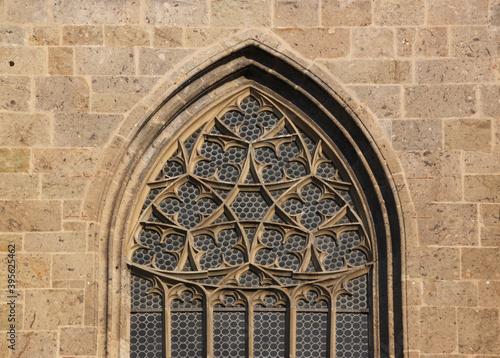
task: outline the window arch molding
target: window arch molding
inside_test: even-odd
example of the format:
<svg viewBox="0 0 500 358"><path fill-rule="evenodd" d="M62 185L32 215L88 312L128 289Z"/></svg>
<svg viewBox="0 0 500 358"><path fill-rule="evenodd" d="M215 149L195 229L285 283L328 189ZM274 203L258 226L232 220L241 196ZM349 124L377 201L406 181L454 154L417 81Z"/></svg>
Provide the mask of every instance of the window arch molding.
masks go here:
<svg viewBox="0 0 500 358"><path fill-rule="evenodd" d="M100 195L108 200L90 199L87 204L99 207L98 215L103 217L100 236L108 239L103 249L107 252L108 269L106 275L107 294L99 299L108 303L100 312L107 326L102 330L110 357L125 349L128 329L128 278L127 263L123 256L122 244L131 229L129 225L139 214L132 210L137 203L136 194L150 173L150 167L161 159L162 149L169 146L168 133L174 133L209 103L232 94L244 85L252 85L274 95L314 120L342 150L345 159L359 181L373 216L378 258L378 269L375 277L379 298L377 318L379 333L375 347L375 356L402 355L404 347L403 327L403 290L401 281L391 279L401 277L403 265L401 252L403 243L404 231L399 199L395 194L395 184L380 149L374 144L384 140L378 137L375 141L370 133L376 132L376 124L367 131L366 124L352 109L355 103L344 94L348 102L339 97L340 86L335 86L336 92L332 88L334 83L325 83L316 73L326 76L319 68L313 68L309 70L291 58L294 54L278 52L259 40L250 39L233 47L229 54L224 50L210 61L189 72L185 66L176 73L171 74L170 78L183 78L179 74L184 71L189 73L178 85L166 81L166 91L156 96L162 99L147 104L152 108L149 112L146 106L137 106L129 115L132 121L133 114L141 111L145 113L138 127L123 143L119 143L120 155L114 153L107 164L108 179L125 184L107 185L108 191ZM386 157L391 152L384 150Z"/></svg>

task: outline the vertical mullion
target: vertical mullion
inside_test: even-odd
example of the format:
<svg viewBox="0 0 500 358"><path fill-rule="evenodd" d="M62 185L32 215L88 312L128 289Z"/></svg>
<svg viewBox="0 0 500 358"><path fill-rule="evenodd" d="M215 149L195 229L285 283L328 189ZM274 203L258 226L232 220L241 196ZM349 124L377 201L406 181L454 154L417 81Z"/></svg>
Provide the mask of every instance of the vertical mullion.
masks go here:
<svg viewBox="0 0 500 358"><path fill-rule="evenodd" d="M171 358L172 354L171 349L171 317L170 302L165 302L164 313L164 340L165 344L163 349L165 358Z"/></svg>
<svg viewBox="0 0 500 358"><path fill-rule="evenodd" d="M327 344L329 355L330 358L335 358L336 356L336 310L332 299L330 302L330 306L328 312L329 317L328 318L327 323L328 321L328 339Z"/></svg>
<svg viewBox="0 0 500 358"><path fill-rule="evenodd" d="M211 300L207 297L205 300L205 307L204 311L205 319L204 332L205 340L204 344L206 356L208 358L214 358L213 340L214 342L213 332L214 328L213 327L213 308L211 304Z"/></svg>
<svg viewBox="0 0 500 358"><path fill-rule="evenodd" d="M253 305L249 303L248 302L246 313L247 313L246 317L247 323L246 321L247 331L247 343L246 341L247 349L247 354L248 358L253 358L254 350L254 312Z"/></svg>
<svg viewBox="0 0 500 358"><path fill-rule="evenodd" d="M296 356L296 325L297 309L295 300L294 299L288 304L290 304L289 311L289 322L288 339L288 343L289 357L291 358L295 358Z"/></svg>

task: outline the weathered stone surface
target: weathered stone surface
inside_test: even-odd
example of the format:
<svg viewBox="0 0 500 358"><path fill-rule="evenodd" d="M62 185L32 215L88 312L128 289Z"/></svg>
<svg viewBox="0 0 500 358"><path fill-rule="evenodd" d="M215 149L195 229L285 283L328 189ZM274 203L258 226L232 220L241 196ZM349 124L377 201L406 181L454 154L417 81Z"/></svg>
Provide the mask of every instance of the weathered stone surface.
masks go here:
<svg viewBox="0 0 500 358"><path fill-rule="evenodd" d="M24 174L0 174L0 198L5 199L37 199L40 191L39 179L38 175Z"/></svg>
<svg viewBox="0 0 500 358"><path fill-rule="evenodd" d="M415 249L409 252L408 263L408 272L410 277L421 278L432 278L438 280L456 280L460 278L460 250L457 248L428 247Z"/></svg>
<svg viewBox="0 0 500 358"><path fill-rule="evenodd" d="M392 28L365 28L356 28L352 29L352 45L351 54L355 57L392 57L394 54L394 34Z"/></svg>
<svg viewBox="0 0 500 358"><path fill-rule="evenodd" d="M47 45L52 46L56 46L60 44L61 39L61 31L60 27L52 25L36 25L32 27L28 40L30 45L39 46L45 46Z"/></svg>
<svg viewBox="0 0 500 358"><path fill-rule="evenodd" d="M94 258L92 254L85 254L80 253L76 254L53 254L52 275L53 280L93 280L93 266Z"/></svg>
<svg viewBox="0 0 500 358"><path fill-rule="evenodd" d="M63 35L63 45L75 45L79 46L98 45L103 45L103 30L102 26L65 26L62 31Z"/></svg>
<svg viewBox="0 0 500 358"><path fill-rule="evenodd" d="M43 331L24 331L20 332L16 348L18 358L31 358L35 357L40 358L53 358L57 353L57 332ZM29 324L25 327L30 330Z"/></svg>
<svg viewBox="0 0 500 358"><path fill-rule="evenodd" d="M52 233L26 233L24 241L24 250L30 252L84 252L86 248L86 242L85 233L73 232L56 232Z"/></svg>
<svg viewBox="0 0 500 358"><path fill-rule="evenodd" d="M394 148L408 151L423 150L438 150L442 149L442 121L431 119L424 119L420 120L407 120L403 121L399 120L394 120L392 124L392 139Z"/></svg>
<svg viewBox="0 0 500 358"><path fill-rule="evenodd" d="M19 23L46 23L48 18L48 8L46 0L30 0L28 6L26 1L12 0L5 0L5 9L6 19L8 22Z"/></svg>
<svg viewBox="0 0 500 358"><path fill-rule="evenodd" d="M42 188L41 195L42 199L78 199L83 197L87 185L89 181L88 178L82 177L77 178L75 177L62 177L56 174L42 174Z"/></svg>
<svg viewBox="0 0 500 358"><path fill-rule="evenodd" d="M480 215L481 237L481 244L484 246L495 246L500 247L500 204L480 204Z"/></svg>
<svg viewBox="0 0 500 358"><path fill-rule="evenodd" d="M124 47L135 46L150 46L150 36L149 29L137 26L106 26L104 29L104 38L106 46Z"/></svg>
<svg viewBox="0 0 500 358"><path fill-rule="evenodd" d="M116 0L112 1L106 0L95 0L90 3L82 3L81 1L69 0L54 0L51 8L52 14L52 20L54 23L73 24L128 24L139 23L140 19L140 2L132 0Z"/></svg>
<svg viewBox="0 0 500 358"><path fill-rule="evenodd" d="M421 245L464 246L479 245L478 234L478 209L476 204L429 204L417 204L415 209L417 213L416 218L418 223L419 241Z"/></svg>
<svg viewBox="0 0 500 358"><path fill-rule="evenodd" d="M418 83L451 83L474 82L482 83L494 81L494 74L491 61L490 59L470 59L448 59L426 60L420 60L416 62L416 79Z"/></svg>
<svg viewBox="0 0 500 358"><path fill-rule="evenodd" d="M25 28L19 26L9 25L0 25L0 45L21 45L25 44L26 32Z"/></svg>
<svg viewBox="0 0 500 358"><path fill-rule="evenodd" d="M74 71L73 64L73 60L74 54L73 47L50 47L48 56L49 64L49 74L54 75L73 75Z"/></svg>
<svg viewBox="0 0 500 358"><path fill-rule="evenodd" d="M491 25L494 26L500 26L500 2L497 0L498 1L493 1L491 4L491 11L490 9L491 15Z"/></svg>
<svg viewBox="0 0 500 358"><path fill-rule="evenodd" d="M461 257L462 265L462 277L469 279L485 279L500 280L500 265L497 264L500 260L500 248L463 248Z"/></svg>
<svg viewBox="0 0 500 358"><path fill-rule="evenodd" d="M33 149L33 171L37 173L55 173L67 176L87 176L92 175L95 166L97 162L98 155L97 150L90 148L67 148L55 149L51 148L49 149Z"/></svg>
<svg viewBox="0 0 500 358"><path fill-rule="evenodd" d="M274 27L310 27L319 25L319 4L318 0L276 0L274 3ZM323 14L327 13L323 7ZM326 19L323 16L323 25Z"/></svg>
<svg viewBox="0 0 500 358"><path fill-rule="evenodd" d="M499 30L482 26L480 27L455 27L451 29L451 55L457 57L479 57L488 58L499 55L499 49L500 43Z"/></svg>
<svg viewBox="0 0 500 358"><path fill-rule="evenodd" d="M401 88L398 86L352 86L349 88L354 91L362 103L366 106L379 118L399 118L401 115Z"/></svg>
<svg viewBox="0 0 500 358"><path fill-rule="evenodd" d="M373 60L363 59L345 60L336 60L326 61L323 63L330 72L340 80L345 83L380 84L396 84L409 82L411 77L411 63L408 61L390 60L378 59Z"/></svg>
<svg viewBox="0 0 500 358"><path fill-rule="evenodd" d="M163 48L182 47L183 43L184 31L188 32L189 28L184 30L179 27L166 27L157 27L153 28L153 46ZM207 29L203 28L203 30L199 29L195 29L195 31L213 31L213 29ZM187 45L187 47L196 47L198 46ZM201 46L204 46L208 43L206 43Z"/></svg>
<svg viewBox="0 0 500 358"><path fill-rule="evenodd" d="M0 142L4 146L12 146L16 147L21 146L46 146L50 144L50 117L45 114L31 114L9 113L0 113Z"/></svg>
<svg viewBox="0 0 500 358"><path fill-rule="evenodd" d="M500 281L485 280L487 281L479 281L478 285L479 299L480 305L483 307L493 307L498 308L498 303L500 299Z"/></svg>
<svg viewBox="0 0 500 358"><path fill-rule="evenodd" d="M500 192L498 189L500 186L500 175L465 175L464 180L465 200L474 202L491 203L496 203L500 202Z"/></svg>
<svg viewBox="0 0 500 358"><path fill-rule="evenodd" d="M481 110L484 115L490 117L500 117L500 85L485 85L480 87L481 94L480 95Z"/></svg>
<svg viewBox="0 0 500 358"><path fill-rule="evenodd" d="M26 173L30 171L30 159L31 153L29 149L19 148L0 148L0 173Z"/></svg>
<svg viewBox="0 0 500 358"><path fill-rule="evenodd" d="M93 75L130 75L135 74L135 61L133 48L110 48L88 47L78 47L75 49L76 67L76 74Z"/></svg>
<svg viewBox="0 0 500 358"><path fill-rule="evenodd" d="M58 201L36 200L12 200L10 201L0 200L0 231L7 232L24 232L47 231L59 231L61 228L61 206Z"/></svg>
<svg viewBox="0 0 500 358"><path fill-rule="evenodd" d="M202 47L218 42L224 39L232 36L236 34L240 29L216 28L185 28L184 43L185 47L193 48ZM177 40L173 40L174 45Z"/></svg>
<svg viewBox="0 0 500 358"><path fill-rule="evenodd" d="M42 74L46 73L47 64L46 57L46 50L43 48L17 47L5 47L0 47L0 74L16 74L25 75Z"/></svg>
<svg viewBox="0 0 500 358"><path fill-rule="evenodd" d="M458 323L459 353L478 354L497 354L500 350L500 338L499 315L498 309L465 308L458 310Z"/></svg>
<svg viewBox="0 0 500 358"><path fill-rule="evenodd" d="M478 0L474 1L462 0L428 0L427 7L427 21L429 24L440 25L456 25L479 24L486 24L488 20L488 0Z"/></svg>
<svg viewBox="0 0 500 358"><path fill-rule="evenodd" d="M28 290L25 295L25 325L31 329L38 330L53 330L60 326L69 326L80 325L83 320L83 303L84 299L82 290L72 289L61 290L55 289L40 289L38 290Z"/></svg>
<svg viewBox="0 0 500 358"><path fill-rule="evenodd" d="M444 149L459 149L472 151L475 150L480 150L482 151L491 149L492 128L491 121L482 119L459 119L455 120L448 120L444 121Z"/></svg>
<svg viewBox="0 0 500 358"><path fill-rule="evenodd" d="M16 307L12 309L8 303L0 303L0 331L10 331L10 324L15 323L8 320L13 317L8 315L15 312L15 318L17 322L22 322L23 310L23 306L22 301L18 300L16 303ZM22 328L22 324L17 323L16 327L18 331ZM7 261L0 259L0 263L1 261L7 268ZM6 276L1 278L6 280ZM0 350L2 347L0 344ZM7 348L4 349L7 351ZM0 357L4 357L0 355Z"/></svg>
<svg viewBox="0 0 500 358"><path fill-rule="evenodd" d="M211 14L210 25L218 27L267 27L271 25L271 0L215 0L211 2Z"/></svg>
<svg viewBox="0 0 500 358"><path fill-rule="evenodd" d="M296 29L293 28L289 29L277 29L273 31L281 37L295 50L307 57L312 59L317 58L333 58L344 57L348 55L350 43L349 37L349 30L345 28L333 28L329 29L321 28L316 28Z"/></svg>
<svg viewBox="0 0 500 358"><path fill-rule="evenodd" d="M51 77L40 77L35 80L35 109L43 111L61 112L72 113L80 113L89 111L89 86L83 77L53 76Z"/></svg>
<svg viewBox="0 0 500 358"><path fill-rule="evenodd" d="M368 0L360 0L355 2L348 0L322 0L321 4L322 26L364 26L372 24L372 1Z"/></svg>
<svg viewBox="0 0 500 358"><path fill-rule="evenodd" d="M97 336L97 332L96 328L84 327L69 327L61 329L60 348L60 354L65 355L95 355L97 350L95 343Z"/></svg>
<svg viewBox="0 0 500 358"><path fill-rule="evenodd" d="M421 28L404 27L396 30L396 39L397 55L407 57L411 56L420 57L441 57L448 56L448 44L447 27L419 27Z"/></svg>
<svg viewBox="0 0 500 358"><path fill-rule="evenodd" d="M100 77L92 77L92 91L99 93L146 93L151 91L158 81L160 77L148 77L142 76L138 77L134 76L112 76Z"/></svg>
<svg viewBox="0 0 500 358"><path fill-rule="evenodd" d="M47 254L31 253L28 254L24 253L17 254L18 271L16 277L18 288L42 288L50 286L51 256Z"/></svg>
<svg viewBox="0 0 500 358"><path fill-rule="evenodd" d="M420 310L420 343L421 351L428 353L450 353L456 350L457 345L456 326L456 309L451 307L422 307Z"/></svg>
<svg viewBox="0 0 500 358"><path fill-rule="evenodd" d="M471 282L453 281L446 281L427 279L429 280L424 280L423 295L424 303L430 306L463 307L472 306L476 306L478 302L477 297L478 296L476 284Z"/></svg>
<svg viewBox="0 0 500 358"><path fill-rule="evenodd" d="M122 117L118 115L78 114L61 114L55 116L54 123L54 143L56 146L69 147L89 147L100 146L107 142L112 132L117 129Z"/></svg>
<svg viewBox="0 0 500 358"><path fill-rule="evenodd" d="M144 97L144 94L138 93L101 93L92 95L92 112L109 113L123 113L128 111L139 101Z"/></svg>
<svg viewBox="0 0 500 358"><path fill-rule="evenodd" d="M374 4L374 23L385 26L410 26L423 25L425 18L425 5L424 0L376 0Z"/></svg>
<svg viewBox="0 0 500 358"><path fill-rule="evenodd" d="M195 0L187 2L180 0L167 0L162 2L153 0L145 0L145 19L146 23L155 25L178 26L204 26L208 25L209 19L209 11L207 3L205 0Z"/></svg>
<svg viewBox="0 0 500 358"><path fill-rule="evenodd" d="M415 86L406 86L405 91L405 108L407 117L428 118L457 117L468 117L474 115L477 111L477 102L474 87L470 85L434 85L430 86L420 85Z"/></svg>
<svg viewBox="0 0 500 358"><path fill-rule="evenodd" d="M194 51L193 50L187 49L163 49L141 48L139 56L139 73L142 75L164 75L169 71L183 59Z"/></svg>

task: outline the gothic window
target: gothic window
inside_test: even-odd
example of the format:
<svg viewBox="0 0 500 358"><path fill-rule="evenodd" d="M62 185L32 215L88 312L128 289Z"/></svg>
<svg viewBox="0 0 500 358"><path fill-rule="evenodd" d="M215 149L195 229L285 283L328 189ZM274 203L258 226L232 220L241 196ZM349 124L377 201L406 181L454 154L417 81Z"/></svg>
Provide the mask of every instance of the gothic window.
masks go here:
<svg viewBox="0 0 500 358"><path fill-rule="evenodd" d="M152 175L143 196L141 213L127 246L131 278L131 310L130 341L131 357L369 357L373 349L372 268L375 262L371 218L357 182L342 156L341 152L313 121L294 112L278 100L253 88L247 88L206 112L183 130L165 151L163 163Z"/></svg>

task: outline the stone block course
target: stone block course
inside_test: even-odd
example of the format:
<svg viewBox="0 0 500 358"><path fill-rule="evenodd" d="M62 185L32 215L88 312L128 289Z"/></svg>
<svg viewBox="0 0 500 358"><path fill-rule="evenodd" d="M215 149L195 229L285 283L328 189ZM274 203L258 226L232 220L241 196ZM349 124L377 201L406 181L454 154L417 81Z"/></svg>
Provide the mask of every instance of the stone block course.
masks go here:
<svg viewBox="0 0 500 358"><path fill-rule="evenodd" d="M25 43L26 35L26 31L25 27L5 25L0 25L0 45L22 45Z"/></svg>
<svg viewBox="0 0 500 358"><path fill-rule="evenodd" d="M321 0L321 17L323 26L366 26L372 24L372 7L373 1L367 0L354 1L344 0Z"/></svg>
<svg viewBox="0 0 500 358"><path fill-rule="evenodd" d="M499 314L498 309L487 309L465 308L458 311L457 319L458 327L459 349L460 353L471 354L497 354L500 350L500 337Z"/></svg>
<svg viewBox="0 0 500 358"><path fill-rule="evenodd" d="M366 105L378 118L397 118L401 117L401 86L392 86L352 86L350 87L356 94L362 103Z"/></svg>
<svg viewBox="0 0 500 358"><path fill-rule="evenodd" d="M59 201L53 200L0 200L0 232L26 232L49 231L60 231L61 227L61 205Z"/></svg>
<svg viewBox="0 0 500 358"><path fill-rule="evenodd" d="M374 20L375 24L386 26L410 26L423 25L425 18L425 4L424 0L376 0L374 4Z"/></svg>
<svg viewBox="0 0 500 358"><path fill-rule="evenodd" d="M392 124L392 140L394 149L407 151L434 150L440 150L443 148L442 137L442 121L434 119L423 119L419 120L394 120Z"/></svg>
<svg viewBox="0 0 500 358"><path fill-rule="evenodd" d="M131 75L135 74L135 58L133 48L127 47L114 48L86 47L76 47L75 52L75 66L76 74L87 75Z"/></svg>
<svg viewBox="0 0 500 358"><path fill-rule="evenodd" d="M491 121L486 119L450 119L444 121L444 148L447 149L456 150L460 149L470 151L487 151L491 149L492 128Z"/></svg>
<svg viewBox="0 0 500 358"><path fill-rule="evenodd" d="M120 47L141 46L150 46L150 33L149 29L137 26L104 26L104 40L106 46Z"/></svg>
<svg viewBox="0 0 500 358"><path fill-rule="evenodd" d="M481 246L493 246L500 247L500 204L480 204L480 216L481 238Z"/></svg>
<svg viewBox="0 0 500 358"><path fill-rule="evenodd" d="M187 49L164 49L142 48L141 47L139 55L139 75L161 75L173 69L176 64L193 52L193 50Z"/></svg>
<svg viewBox="0 0 500 358"><path fill-rule="evenodd" d="M428 0L427 5L427 23L435 25L461 25L486 24L488 20L488 0L479 0L475 1L461 0Z"/></svg>
<svg viewBox="0 0 500 358"><path fill-rule="evenodd" d="M70 113L83 113L89 111L89 86L85 78L81 77L63 76L52 76L50 77L39 77L35 79L35 109L42 111L46 111Z"/></svg>
<svg viewBox="0 0 500 358"><path fill-rule="evenodd" d="M5 20L9 22L16 23L46 23L48 19L48 8L46 0L30 0L28 7L25 1L11 0L5 0Z"/></svg>
<svg viewBox="0 0 500 358"><path fill-rule="evenodd" d="M420 310L420 345L422 348L423 353L450 353L456 351L457 341L456 328L457 323L456 318L456 309L451 307L422 307Z"/></svg>
<svg viewBox="0 0 500 358"><path fill-rule="evenodd" d="M25 234L24 245L24 250L28 252L84 252L86 248L85 234L77 232L56 232L52 233L29 233Z"/></svg>
<svg viewBox="0 0 500 358"><path fill-rule="evenodd" d="M6 174L2 173L0 176L0 198L5 199L37 199L40 193L40 180L38 175L28 174Z"/></svg>
<svg viewBox="0 0 500 358"><path fill-rule="evenodd" d="M97 350L97 346L93 343L97 340L97 331L95 328L85 327L66 327L61 329L61 344L59 349L60 354L67 355L95 355Z"/></svg>
<svg viewBox="0 0 500 358"><path fill-rule="evenodd" d="M412 27L403 27L397 29L395 34L396 40L397 56L409 57L413 56L418 57L444 57L448 56L448 31L446 27L420 27L416 28Z"/></svg>
<svg viewBox="0 0 500 358"><path fill-rule="evenodd" d="M477 175L465 175L464 180L465 200L474 202L489 203L498 203L500 200L500 192L497 190L500 186L500 175L488 175L479 174Z"/></svg>
<svg viewBox="0 0 500 358"><path fill-rule="evenodd" d="M44 48L22 47L14 47L2 46L0 49L0 74L13 75L38 75L45 74L47 70L46 50Z"/></svg>
<svg viewBox="0 0 500 358"><path fill-rule="evenodd" d="M50 144L50 116L47 114L42 114L38 113L34 114L18 113L0 113L0 140L1 145L4 146L14 147L47 146Z"/></svg>
<svg viewBox="0 0 500 358"><path fill-rule="evenodd" d="M167 26L205 26L209 24L208 9L208 5L206 0L195 0L187 2L180 0L169 0L161 2L154 0L145 0L144 5L144 19L147 24Z"/></svg>
<svg viewBox="0 0 500 358"><path fill-rule="evenodd" d="M478 302L478 290L476 284L472 282L452 281L445 281L428 279L423 281L424 285L424 290L423 288L424 295L423 302L429 306L462 307L477 306Z"/></svg>
<svg viewBox="0 0 500 358"><path fill-rule="evenodd" d="M61 27L54 25L34 25L31 29L28 39L28 44L35 46L56 46L61 44Z"/></svg>
<svg viewBox="0 0 500 358"><path fill-rule="evenodd" d="M322 63L333 75L346 84L400 84L410 82L411 70L411 63L405 60L375 59L376 60L362 59L358 59L348 60L340 59L338 60L326 61Z"/></svg>
<svg viewBox="0 0 500 358"><path fill-rule="evenodd" d="M269 27L271 24L271 0L214 0L210 2L211 8L211 12L210 25L217 27Z"/></svg>
<svg viewBox="0 0 500 358"><path fill-rule="evenodd" d="M462 271L462 278L473 279L487 280L489 279L500 280L500 267L498 263L500 259L500 248L464 248L461 253Z"/></svg>
<svg viewBox="0 0 500 358"><path fill-rule="evenodd" d="M65 45L85 46L96 45L103 45L103 26L64 26L62 32L62 44Z"/></svg>
<svg viewBox="0 0 500 358"><path fill-rule="evenodd" d="M463 58L465 59L449 59L421 60L417 61L415 70L416 74L416 82L421 83L484 83L493 82L495 78L494 75L493 65L490 59Z"/></svg>
<svg viewBox="0 0 500 358"><path fill-rule="evenodd" d="M29 149L21 148L0 148L0 173L26 173L30 172L30 162L31 152Z"/></svg>
<svg viewBox="0 0 500 358"><path fill-rule="evenodd" d="M175 27L164 26L160 27L153 27L153 38L152 43L153 47L164 48L178 47L182 47L183 43L184 31L189 31L188 29L184 29L180 27ZM205 29L196 29L193 31L204 31L208 31ZM190 47L199 47L197 46L187 46Z"/></svg>
<svg viewBox="0 0 500 358"><path fill-rule="evenodd" d="M52 18L52 22L63 24L88 25L113 24L134 24L140 22L140 3L132 0L118 0L114 1L104 0L94 0L91 3L71 0L54 0L51 8Z"/></svg>
<svg viewBox="0 0 500 358"><path fill-rule="evenodd" d="M74 47L50 47L49 49L48 57L49 75L74 75Z"/></svg>
<svg viewBox="0 0 500 358"><path fill-rule="evenodd" d="M352 43L351 54L355 57L394 57L394 33L392 29L383 27L379 28L367 28L361 27L352 29Z"/></svg>
<svg viewBox="0 0 500 358"><path fill-rule="evenodd" d="M273 22L275 27L314 27L319 25L319 9L320 5L318 0L274 0L274 15ZM324 3L322 8L323 12L323 17L322 15L323 25L329 22L325 20L325 15L328 16L329 11L324 9L325 4Z"/></svg>

